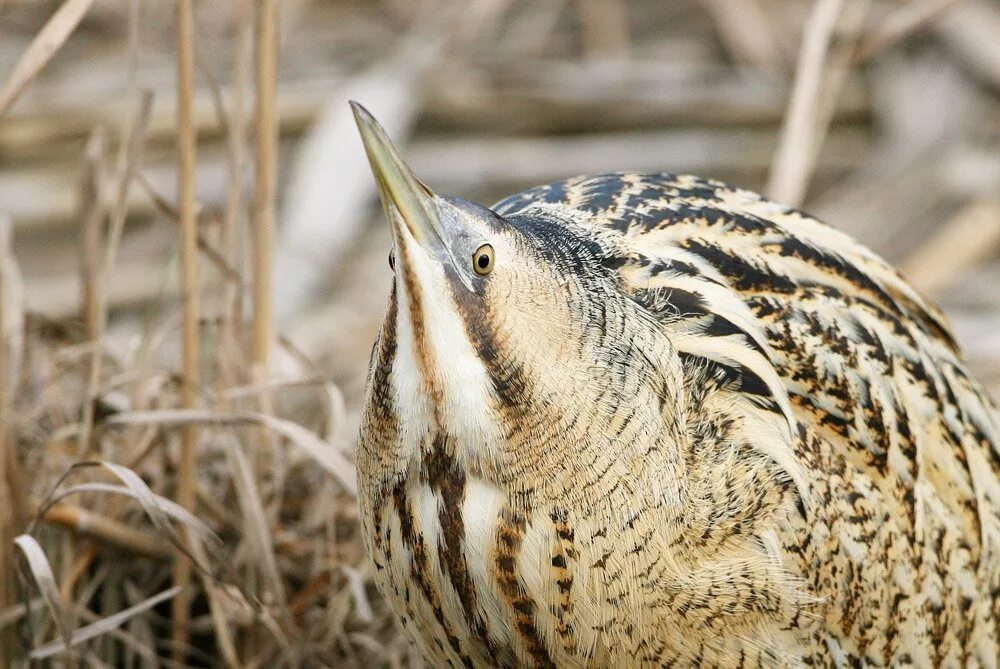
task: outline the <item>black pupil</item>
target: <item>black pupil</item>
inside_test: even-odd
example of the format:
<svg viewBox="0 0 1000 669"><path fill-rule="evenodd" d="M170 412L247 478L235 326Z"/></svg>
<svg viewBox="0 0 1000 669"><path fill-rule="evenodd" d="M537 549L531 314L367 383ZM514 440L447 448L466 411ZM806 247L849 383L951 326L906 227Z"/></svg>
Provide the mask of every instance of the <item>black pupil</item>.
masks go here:
<svg viewBox="0 0 1000 669"><path fill-rule="evenodd" d="M388 258L388 262L390 269L394 269L394 257L392 253L393 252L390 252Z"/></svg>
<svg viewBox="0 0 1000 669"><path fill-rule="evenodd" d="M479 268L484 269L488 267L489 263L489 258L487 254L483 253L478 257L477 262Z"/></svg>

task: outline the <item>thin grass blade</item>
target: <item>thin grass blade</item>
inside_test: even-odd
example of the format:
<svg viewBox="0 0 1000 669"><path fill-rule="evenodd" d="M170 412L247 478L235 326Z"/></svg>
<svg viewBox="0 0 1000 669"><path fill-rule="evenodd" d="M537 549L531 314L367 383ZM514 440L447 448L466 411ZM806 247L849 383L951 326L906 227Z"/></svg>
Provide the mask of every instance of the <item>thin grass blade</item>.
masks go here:
<svg viewBox="0 0 1000 669"><path fill-rule="evenodd" d="M197 409L169 409L125 412L109 417L105 424L142 424L181 425L192 422L223 424L234 424L253 423L262 425L284 437L311 457L338 480L342 487L353 496L357 496L357 480L354 465L336 447L297 423L254 412L227 412Z"/></svg>
<svg viewBox="0 0 1000 669"><path fill-rule="evenodd" d="M226 451L233 477L233 483L243 518L246 533L263 568L266 583L265 588L272 592L280 606L284 606L286 599L271 539L272 535L262 500L254 478L252 467L246 455L235 440L228 440Z"/></svg>
<svg viewBox="0 0 1000 669"><path fill-rule="evenodd" d="M161 603L174 597L179 591L179 587L172 587L153 596L133 606L111 615L73 631L68 643L64 640L55 640L45 644L31 651L29 658L33 660L42 660L51 657L85 641L95 638L116 629L133 617L153 608Z"/></svg>
<svg viewBox="0 0 1000 669"><path fill-rule="evenodd" d="M31 535L23 534L14 539L14 543L18 546L26 560L30 571L66 645L70 644L72 633L68 615L51 566L40 545Z"/></svg>

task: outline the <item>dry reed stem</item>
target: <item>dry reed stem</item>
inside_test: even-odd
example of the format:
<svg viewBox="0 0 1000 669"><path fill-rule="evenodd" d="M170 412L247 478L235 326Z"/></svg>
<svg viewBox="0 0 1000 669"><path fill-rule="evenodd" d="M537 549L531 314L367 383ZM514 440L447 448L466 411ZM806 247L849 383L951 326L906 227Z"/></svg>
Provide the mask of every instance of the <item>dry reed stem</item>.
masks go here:
<svg viewBox="0 0 1000 669"><path fill-rule="evenodd" d="M24 346L24 297L20 270L13 252L13 227L11 221L0 212L0 493L6 492L7 498L0 494L0 500L4 503L3 512L8 514L7 529L13 532L7 539L12 539L27 523L28 513L25 501L24 480L10 428L10 412L20 385L21 360Z"/></svg>
<svg viewBox="0 0 1000 669"><path fill-rule="evenodd" d="M100 264L103 212L101 197L103 186L103 166L107 145L107 136L103 128L99 127L94 129L87 142L79 190L79 219L81 227L81 297L83 317L89 340L98 342L100 310L97 285L100 274Z"/></svg>
<svg viewBox="0 0 1000 669"><path fill-rule="evenodd" d="M839 18L844 8L845 0L817 0L805 25L794 84L779 143L775 155L766 191L769 198L791 205L799 205L804 197L808 181L809 165L812 161L815 148L813 136L819 116L827 56Z"/></svg>
<svg viewBox="0 0 1000 669"><path fill-rule="evenodd" d="M4 297L5 287L4 255L8 241L10 222L0 219L0 546L6 547L18 532L12 531L14 522L10 509L9 501L11 497L7 484L8 474L7 470L8 450L6 413L7 395L7 348L5 311L7 307ZM9 562L8 552L5 548L0 551L0 611L15 603L16 594L10 591L10 586L14 583L12 566ZM12 654L15 640L10 633L6 632L0 636L0 668L6 669L8 665L6 658Z"/></svg>
<svg viewBox="0 0 1000 669"><path fill-rule="evenodd" d="M276 208L276 185L278 138L277 95L278 31L278 6L276 0L256 0L254 69L255 87L255 132L252 295L253 307L251 342L251 382L264 384L269 376L270 349L273 332L272 270ZM280 465L282 455L268 430L260 430L258 436L256 455L253 459L251 485L257 497L266 499L269 495L258 491L262 473L265 469L264 458L269 457L272 465ZM246 652L259 655L265 652L269 640L260 638L254 629L245 638ZM256 591L274 593L275 584L267 587L268 569L259 566L252 577L257 583ZM283 475L279 467L272 467L273 492L279 490ZM273 413L269 395L259 397L260 410L266 414ZM275 510L281 498L277 493L269 496ZM282 592L281 604L285 604Z"/></svg>
<svg viewBox="0 0 1000 669"><path fill-rule="evenodd" d="M10 553L7 549L14 537L20 533L12 508L13 493L7 482L13 478L8 470L8 462L16 460L12 444L8 441L7 412L8 395L7 360L8 356L6 295L8 291L7 260L10 245L11 223L0 216L0 547L0 589L0 610L5 609L15 603L16 594L13 590L15 575ZM16 641L11 630L5 630L0 637L0 667L5 669L8 665L7 658L12 656Z"/></svg>
<svg viewBox="0 0 1000 669"><path fill-rule="evenodd" d="M257 0L256 7L255 71L256 91L256 132L254 224L253 321L252 344L252 361L260 381L266 379L270 344L273 330L272 319L271 282L275 211L277 146L276 94L278 46L278 17L276 0Z"/></svg>
<svg viewBox="0 0 1000 669"><path fill-rule="evenodd" d="M869 12L872 0L849 0L842 13L841 19L838 23L837 38L830 50L826 70L821 88L821 94L812 139L812 151L808 161L804 168L804 179L807 188L816 169L820 153L829 132L831 123L835 114L837 100L850 71L852 58L858 41L861 37L865 21Z"/></svg>
<svg viewBox="0 0 1000 669"><path fill-rule="evenodd" d="M42 521L48 524L66 527L78 534L98 540L137 555L163 560L172 559L177 554L168 543L154 536L121 522L75 505L60 503L49 508L42 517Z"/></svg>
<svg viewBox="0 0 1000 669"><path fill-rule="evenodd" d="M178 0L176 33L178 106L177 111L178 175L178 199L181 246L181 288L182 336L181 405L185 408L194 408L198 400L199 376L199 324L197 250L198 229L195 196L196 136L192 120L194 91L194 22L192 0ZM172 582L181 590L172 601L172 660L176 666L183 666L187 656L185 651L189 638L192 564L184 559L176 561ZM196 501L196 485L195 481L198 431L194 423L182 425L180 456L178 463L176 501L185 509L194 510Z"/></svg>
<svg viewBox="0 0 1000 669"><path fill-rule="evenodd" d="M82 551L76 555L63 573L63 580L60 587L62 596L68 600L71 599L76 583L89 573L91 564L95 558L99 555L100 549L97 543L92 541L86 543ZM42 518L43 522L49 522L46 518Z"/></svg>
<svg viewBox="0 0 1000 669"><path fill-rule="evenodd" d="M135 500L161 536L165 536L178 551L189 558L201 570L208 571L209 567L196 560L171 522L179 522L186 531L211 543L217 550L221 545L221 540L206 523L176 502L153 492L142 478L135 472L121 465L106 461L85 461L76 463L67 469L52 490L39 505L32 523L28 525L27 532L31 533L39 520L53 507L69 496L82 493L96 493L122 495ZM78 471L100 469L117 478L120 483L89 482L63 488L61 484Z"/></svg>
<svg viewBox="0 0 1000 669"><path fill-rule="evenodd" d="M246 241L245 217L244 171L246 162L246 125L247 121L246 98L251 52L251 28L252 8L249 0L239 0L235 5L236 19L234 56L227 143L228 176L223 217L222 238L222 251L231 266L236 269L238 284L227 287L224 295L223 316L224 326L219 339L236 342L235 351L245 350L242 342L243 322L243 298L244 288L242 272L244 265L241 261L241 251ZM238 381L227 366L223 366L223 383L227 386L234 386Z"/></svg>
<svg viewBox="0 0 1000 669"><path fill-rule="evenodd" d="M110 279L115 267L128 211L128 199L132 181L137 175L152 107L153 95L151 91L143 91L139 98L137 109L131 113L118 153L119 180L109 226L103 263L99 261L104 209L102 201L102 170L104 139L97 130L92 133L93 145L89 140L86 150L84 174L81 185L80 204L84 229L81 247L82 265L82 291L84 318L92 348L87 371L85 400L83 405L77 452L81 456L90 451L96 399L100 388L104 356L104 334L107 326ZM88 549L81 557L77 572L83 574L97 555L96 550ZM64 587L67 594L71 593L75 580L64 575ZM134 76L130 81L129 92L136 92ZM118 507L113 507L109 512L116 513ZM136 31L133 25L130 34Z"/></svg>
<svg viewBox="0 0 1000 669"><path fill-rule="evenodd" d="M32 610L43 604L42 599L37 597L28 600L0 610L0 630L5 630L11 625L22 619L27 613L29 608ZM0 660L5 660L9 658L0 656Z"/></svg>
<svg viewBox="0 0 1000 669"><path fill-rule="evenodd" d="M140 97L137 111L132 118L119 151L118 163L120 172L117 195L112 212L107 238L105 255L95 293L97 318L92 344L93 349L88 370L87 392L82 410L83 414L78 444L78 454L82 456L89 451L94 415L93 400L97 395L100 384L103 359L103 339L107 321L109 283L116 261L127 213L128 196L131 184L139 165L153 99L152 91L144 91Z"/></svg>
<svg viewBox="0 0 1000 669"><path fill-rule="evenodd" d="M35 37L12 71L0 92L0 118L3 117L31 81L52 58L77 26L95 0L66 0Z"/></svg>

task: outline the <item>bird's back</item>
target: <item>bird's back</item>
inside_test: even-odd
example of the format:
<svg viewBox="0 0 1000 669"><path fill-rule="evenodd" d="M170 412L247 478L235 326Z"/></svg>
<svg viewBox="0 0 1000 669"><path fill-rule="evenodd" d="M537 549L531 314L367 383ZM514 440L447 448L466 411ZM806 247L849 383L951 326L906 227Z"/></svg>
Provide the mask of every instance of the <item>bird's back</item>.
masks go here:
<svg viewBox="0 0 1000 669"><path fill-rule="evenodd" d="M762 414L778 415L788 423L791 439L784 445L759 434L759 449L791 475L799 498L799 513L775 533L782 562L817 600L800 615L814 616L811 646L800 657L805 662L980 666L998 666L1000 630L1000 422L992 402L965 366L943 316L874 253L803 213L718 182L666 174L613 174L576 178L525 191L494 206L503 217L571 216L574 227L598 240L606 252L604 263L626 293L662 322L685 367L691 398L716 388L716 397L744 400Z"/></svg>

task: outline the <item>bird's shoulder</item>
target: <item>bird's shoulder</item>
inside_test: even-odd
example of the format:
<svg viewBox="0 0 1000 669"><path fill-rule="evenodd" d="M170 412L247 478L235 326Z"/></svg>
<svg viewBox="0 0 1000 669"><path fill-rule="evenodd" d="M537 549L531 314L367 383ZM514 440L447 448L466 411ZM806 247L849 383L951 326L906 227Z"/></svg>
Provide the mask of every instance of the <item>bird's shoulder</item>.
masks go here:
<svg viewBox="0 0 1000 669"><path fill-rule="evenodd" d="M696 274L696 267L677 259L679 250L699 265L708 265L731 278L731 287L737 292L792 293L799 285L839 286L866 297L915 322L953 348L955 342L939 310L916 293L893 268L863 245L798 209L773 202L755 192L719 181L685 174L619 172L588 176L579 176L531 188L500 201L492 208L504 217L550 212L562 214L569 212L578 229L589 228L596 234L610 233L617 241L607 249L621 257L622 266L648 266L651 277L664 273Z"/></svg>
<svg viewBox="0 0 1000 669"><path fill-rule="evenodd" d="M788 319L808 321L813 329L821 327L814 319L838 321L840 332L850 339L889 341L889 348L925 353L935 360L957 361L960 355L946 318L883 259L846 235L795 208L775 203L752 191L711 179L665 173L613 173L576 177L532 188L498 202L493 209L505 217L556 216L579 233L599 241L602 265L613 270L621 288L666 323L687 333L714 337L743 336L747 345L761 349L762 354L803 344L767 331L768 324ZM818 344L836 351L844 348L833 332L814 333Z"/></svg>
<svg viewBox="0 0 1000 669"><path fill-rule="evenodd" d="M799 210L773 202L756 193L711 179L662 173L617 173L576 177L527 190L494 205L498 214L509 217L551 214L598 243L604 267L610 269L621 290L661 321L686 365L734 396L749 399L764 411L784 414L795 431L801 429L815 439L793 435L794 460L806 467L808 478L823 479L816 468L849 467L871 485L882 506L896 513L912 538L923 494L933 497L937 509L960 522L960 533L975 546L988 532L1000 539L1000 493L986 494L1000 489L1000 420L994 405L964 363L945 316L884 260L855 240ZM821 459L809 443L824 451Z"/></svg>
<svg viewBox="0 0 1000 669"><path fill-rule="evenodd" d="M810 591L828 602L829 634L848 657L883 656L893 662L894 653L939 653L940 659L961 655L963 629L974 629L988 656L997 643L992 606L998 591L972 601L964 583L1000 583L1000 420L994 404L966 366L944 315L883 259L859 243L801 211L721 182L684 175L619 173L574 178L527 190L494 206L499 215L528 222L535 216L564 222L571 233L585 237L596 251L599 270L607 273L622 292L661 322L687 373L688 428L699 445L692 472L703 459L707 491L724 478L704 455L713 435L725 434L727 444L738 444L743 462L774 462L774 476L793 481L802 512L777 525L786 554L810 583ZM911 639L895 649L885 640L905 628ZM744 476L739 485L721 482L720 495L732 489L754 489ZM861 612L850 603L862 599L875 603ZM775 430L781 417L789 430Z"/></svg>

